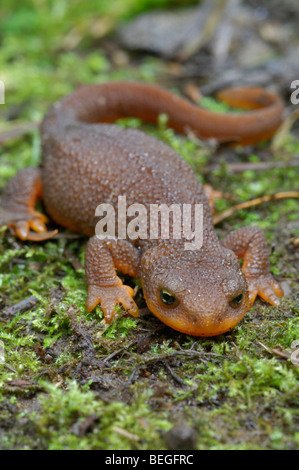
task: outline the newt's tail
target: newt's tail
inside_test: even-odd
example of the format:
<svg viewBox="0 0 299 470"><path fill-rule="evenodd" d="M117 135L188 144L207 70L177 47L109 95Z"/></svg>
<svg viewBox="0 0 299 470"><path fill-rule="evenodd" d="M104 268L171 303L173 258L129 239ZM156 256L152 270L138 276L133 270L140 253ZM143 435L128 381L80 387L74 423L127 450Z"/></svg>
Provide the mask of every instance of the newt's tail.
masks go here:
<svg viewBox="0 0 299 470"><path fill-rule="evenodd" d="M103 84L84 86L54 105L46 117L43 124L43 132L49 132L52 124L57 133L57 119L62 126L67 122L79 121L88 123L113 122L118 118L129 117L136 117L148 122L156 122L159 114L164 113L168 115L168 125L181 133L185 133L191 130L198 137L202 139L214 139L220 142L230 142L242 145L252 144L269 138L275 133L282 123L284 106L279 96L262 88L234 88L224 90L217 95L223 101L233 106L245 108L245 113L230 113L222 114L209 111L193 104L187 100L160 87L140 83L122 82L112 82Z"/></svg>

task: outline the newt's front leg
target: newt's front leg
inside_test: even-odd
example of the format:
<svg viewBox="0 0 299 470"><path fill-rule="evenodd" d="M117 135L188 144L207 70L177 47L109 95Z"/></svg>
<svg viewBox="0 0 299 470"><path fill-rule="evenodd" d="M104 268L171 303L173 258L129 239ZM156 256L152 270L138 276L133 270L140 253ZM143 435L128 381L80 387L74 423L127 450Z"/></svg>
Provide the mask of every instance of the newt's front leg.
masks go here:
<svg viewBox="0 0 299 470"><path fill-rule="evenodd" d="M234 231L222 240L223 246L232 250L239 258L243 258L243 263L242 270L246 277L248 285L250 302L253 304L258 294L264 300L274 305L279 305L279 298L283 296L283 291L279 283L275 280L270 272L270 263L266 237L260 228L255 226L241 228Z"/></svg>
<svg viewBox="0 0 299 470"><path fill-rule="evenodd" d="M139 261L139 250L125 240L101 240L94 236L88 242L85 257L85 268L88 285L88 296L86 305L87 311L92 311L99 303L105 315L106 320L109 324L113 320L115 305L120 304L133 316L139 316L138 308L133 299L133 288L123 285L121 280L116 274L116 269L131 276L137 276Z"/></svg>

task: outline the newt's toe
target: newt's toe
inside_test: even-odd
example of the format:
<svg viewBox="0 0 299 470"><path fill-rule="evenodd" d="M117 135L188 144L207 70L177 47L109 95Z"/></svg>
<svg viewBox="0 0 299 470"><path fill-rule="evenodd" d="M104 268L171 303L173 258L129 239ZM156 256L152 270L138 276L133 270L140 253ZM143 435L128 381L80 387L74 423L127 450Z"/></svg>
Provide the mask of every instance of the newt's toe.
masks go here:
<svg viewBox="0 0 299 470"><path fill-rule="evenodd" d="M21 212L2 209L0 212L0 225L6 225L10 227L13 231L16 236L22 240L38 241L42 241L51 238L59 232L56 230L48 231L45 223L48 223L48 218L43 214L30 209L27 211Z"/></svg>
<svg viewBox="0 0 299 470"><path fill-rule="evenodd" d="M260 296L264 301L268 302L272 305L278 306L280 303L280 298L284 296L283 290L278 282L275 280L271 274L267 274L259 277L260 278L255 278L247 279L249 291L249 297L251 304L253 304L257 296Z"/></svg>
<svg viewBox="0 0 299 470"><path fill-rule="evenodd" d="M134 292L131 287L122 285L102 287L98 287L94 285L90 285L88 289L88 296L86 304L86 308L88 312L92 311L99 303L105 315L105 320L109 323L111 323L114 316L115 306L121 304L125 310L132 315L136 317L139 313L138 308L136 304L133 299Z"/></svg>

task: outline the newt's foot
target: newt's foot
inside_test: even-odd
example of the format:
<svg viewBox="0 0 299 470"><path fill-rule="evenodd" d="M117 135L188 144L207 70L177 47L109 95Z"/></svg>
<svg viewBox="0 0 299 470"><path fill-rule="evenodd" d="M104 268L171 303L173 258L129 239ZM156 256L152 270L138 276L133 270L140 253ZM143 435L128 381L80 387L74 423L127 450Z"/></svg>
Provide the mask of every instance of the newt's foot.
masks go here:
<svg viewBox="0 0 299 470"><path fill-rule="evenodd" d="M24 211L11 211L4 209L0 209L0 225L6 225L10 227L13 231L16 236L22 240L39 241L47 240L57 234L58 230L47 231L46 223L48 222L48 218L43 214L34 210Z"/></svg>
<svg viewBox="0 0 299 470"><path fill-rule="evenodd" d="M121 304L125 310L133 316L137 317L139 314L138 308L136 304L133 299L134 292L132 288L128 286L122 285L115 286L99 287L94 285L90 285L88 289L88 296L86 306L88 312L92 311L99 303L105 315L105 320L109 323L111 323L114 315L115 305Z"/></svg>
<svg viewBox="0 0 299 470"><path fill-rule="evenodd" d="M249 299L252 305L258 295L265 301L270 303L272 305L278 306L280 303L279 298L283 297L284 293L279 283L275 280L271 274L261 275L259 278L247 278L248 287L249 291Z"/></svg>

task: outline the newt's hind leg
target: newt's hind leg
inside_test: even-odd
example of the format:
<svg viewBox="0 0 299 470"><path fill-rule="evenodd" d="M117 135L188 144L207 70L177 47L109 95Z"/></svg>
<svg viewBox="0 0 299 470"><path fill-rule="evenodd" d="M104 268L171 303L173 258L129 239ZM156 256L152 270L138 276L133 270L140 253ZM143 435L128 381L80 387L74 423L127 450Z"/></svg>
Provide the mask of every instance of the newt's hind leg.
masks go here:
<svg viewBox="0 0 299 470"><path fill-rule="evenodd" d="M0 205L0 225L6 225L12 228L14 232L20 239L24 240L41 241L50 238L56 234L58 230L48 231L45 224L48 220L46 216L34 209L36 200L42 198L42 189L41 172L38 168L27 167L18 172L9 182L3 193Z"/></svg>

